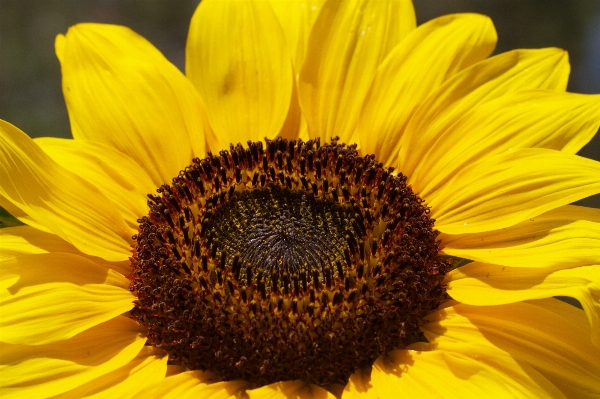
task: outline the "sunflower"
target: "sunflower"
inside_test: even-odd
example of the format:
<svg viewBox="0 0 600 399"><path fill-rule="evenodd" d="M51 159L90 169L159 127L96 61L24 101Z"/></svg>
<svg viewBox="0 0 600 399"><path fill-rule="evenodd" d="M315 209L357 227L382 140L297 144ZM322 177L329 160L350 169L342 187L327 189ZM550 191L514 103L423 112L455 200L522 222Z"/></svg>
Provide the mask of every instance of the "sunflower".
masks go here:
<svg viewBox="0 0 600 399"><path fill-rule="evenodd" d="M600 97L565 92L570 67L564 50L516 50L490 57L498 37L489 18L474 14L447 15L417 26L411 1L202 1L193 16L188 38L185 76L139 35L122 26L80 23L56 38L56 54L61 64L64 93L74 139L30 138L10 123L0 122L0 205L25 224L1 229L1 397L286 397L290 398L417 397L598 397L600 393L600 210L568 204L600 192L600 163L574 155L595 135L600 123ZM561 302L556 296L577 298L582 309Z"/></svg>

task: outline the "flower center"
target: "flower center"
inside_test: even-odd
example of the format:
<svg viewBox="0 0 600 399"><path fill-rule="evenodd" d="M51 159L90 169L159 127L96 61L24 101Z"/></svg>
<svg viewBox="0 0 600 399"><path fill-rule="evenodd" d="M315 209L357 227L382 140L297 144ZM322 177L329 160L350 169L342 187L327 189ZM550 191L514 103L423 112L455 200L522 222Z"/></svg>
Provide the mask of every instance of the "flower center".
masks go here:
<svg viewBox="0 0 600 399"><path fill-rule="evenodd" d="M160 196L149 195L149 215L141 218L132 260L131 290L138 297L130 316L148 329L148 343L166 350L172 363L215 372L225 380L245 379L259 386L279 381L299 379L321 385L333 383L346 384L354 370L370 366L378 356L419 340L422 319L446 298L441 283L450 263L439 256L434 223L421 199L413 193L402 174L394 175L371 156L359 156L355 147L337 143L336 138L322 146L318 138L307 142L279 139L248 143L248 147L230 145L230 150L196 160L175 178L171 186L164 185L157 190Z"/></svg>

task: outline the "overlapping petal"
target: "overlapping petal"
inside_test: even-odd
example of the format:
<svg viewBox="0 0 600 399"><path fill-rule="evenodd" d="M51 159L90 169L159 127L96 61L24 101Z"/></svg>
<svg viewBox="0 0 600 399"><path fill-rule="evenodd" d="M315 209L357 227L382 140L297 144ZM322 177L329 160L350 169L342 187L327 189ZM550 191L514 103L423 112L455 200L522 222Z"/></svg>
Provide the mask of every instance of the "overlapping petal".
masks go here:
<svg viewBox="0 0 600 399"><path fill-rule="evenodd" d="M90 260L73 254L63 253L41 253L43 254L23 255L0 262L0 280L2 287L0 294L0 305L2 309L2 318L0 319L1 341L13 344L40 345L66 339L126 312L132 308L134 297L128 290L129 282L123 275L96 264Z"/></svg>
<svg viewBox="0 0 600 399"><path fill-rule="evenodd" d="M23 255L50 253L68 253L88 258L93 261L96 265L119 272L124 275L131 273L131 266L129 260L120 262L110 261L84 254L71 244L54 234L37 229L30 226L15 226L0 229L0 242L2 242L0 249L0 261Z"/></svg>
<svg viewBox="0 0 600 399"><path fill-rule="evenodd" d="M595 264L600 264L600 209L566 205L526 220L513 226L501 229L477 233L453 235L442 234L440 238L444 246L444 253L452 256L506 266L523 267L571 267Z"/></svg>
<svg viewBox="0 0 600 399"><path fill-rule="evenodd" d="M310 32L314 23L317 18L325 0L270 0L270 3L279 21L285 35L288 49L292 58L295 74L299 71L305 57L307 50L307 46Z"/></svg>
<svg viewBox="0 0 600 399"><path fill-rule="evenodd" d="M497 55L479 62L451 77L429 95L415 111L400 138L400 154L396 165L408 177L416 190L420 192L420 184L426 183L412 178L413 170L418 166L420 161L429 150L448 129L466 113L476 106L515 92L534 89L554 90L560 92L566 89L570 69L566 51L554 48L532 50L515 50Z"/></svg>
<svg viewBox="0 0 600 399"><path fill-rule="evenodd" d="M140 335L144 330L136 323L127 317L119 316L80 333L72 338L43 345L32 346L0 343L0 371L2 375L0 382L0 397L5 398L33 398L52 397L70 390L126 365L138 355L146 340Z"/></svg>
<svg viewBox="0 0 600 399"><path fill-rule="evenodd" d="M344 388L342 396L343 399L360 399L377 397L371 382L371 368L366 369L360 369L355 371L350 377L348 383Z"/></svg>
<svg viewBox="0 0 600 399"><path fill-rule="evenodd" d="M466 397L515 398L564 397L551 383L529 366L519 364L507 353L490 346L482 345L477 342L461 343L444 343L434 345L421 343L413 344L410 350L400 350L389 353L387 357L380 357L374 364L371 376L373 388L381 398L396 397L398 393L423 398L462 398Z"/></svg>
<svg viewBox="0 0 600 399"><path fill-rule="evenodd" d="M66 169L76 174L92 184L104 193L115 205L130 228L137 229L137 218L147 213L147 199L146 195L155 191L156 187L146 172L135 162L127 156L104 144L86 141L51 138L42 138L34 140L53 160Z"/></svg>
<svg viewBox="0 0 600 399"><path fill-rule="evenodd" d="M201 98L185 76L152 45L142 37L125 27L99 24L79 24L70 28L66 36L58 35L56 42L56 51L61 64L63 80L63 91L70 119L73 137L77 140L95 141L109 145L136 161L148 174L156 186L169 182L181 169L190 164L193 156L204 156L203 121L204 109Z"/></svg>
<svg viewBox="0 0 600 399"><path fill-rule="evenodd" d="M304 140L308 140L308 135L306 121L301 113L296 82L306 53L306 49L310 32L315 21L325 1L326 0L271 0L270 3L279 21L285 36L292 61L294 74L292 89L292 94L288 114L279 134L281 136L288 139L295 139L300 138Z"/></svg>
<svg viewBox="0 0 600 399"><path fill-rule="evenodd" d="M207 0L196 10L191 22L186 51L186 74L201 94L206 105L210 124L214 134L207 137L210 149L216 151L229 148L229 144L244 143L248 140L261 140L265 137L273 137L279 133L288 113L293 85L292 64L282 28L269 3L264 1L235 2Z"/></svg>
<svg viewBox="0 0 600 399"><path fill-rule="evenodd" d="M456 14L436 18L420 26L392 51L377 71L365 100L358 122L357 134L363 153L373 153L389 166L396 165L400 143L399 139L415 107L421 103L443 82L461 70L487 57L494 49L497 38L493 24L488 17L476 14Z"/></svg>
<svg viewBox="0 0 600 399"><path fill-rule="evenodd" d="M246 393L250 399L275 399L298 398L327 399L333 399L336 397L330 392L321 387L301 381L283 381L261 387L256 389L248 390Z"/></svg>
<svg viewBox="0 0 600 399"><path fill-rule="evenodd" d="M136 357L124 366L109 373L103 375L91 381L84 383L69 391L57 396L52 399L76 399L84 397L89 398L105 398L126 399L140 397L139 393L156 381L163 380L167 369L167 363L168 357L163 353L151 347L144 347Z"/></svg>
<svg viewBox="0 0 600 399"><path fill-rule="evenodd" d="M42 231L47 232L51 232L45 227L39 223L24 212L19 208L14 205L8 200L0 196L0 207L6 211L12 216L21 222L27 225L35 228Z"/></svg>
<svg viewBox="0 0 600 399"><path fill-rule="evenodd" d="M129 242L133 232L126 224L112 202L95 186L57 164L20 130L4 121L0 122L0 194L23 212L51 231L72 244L84 253L115 261L126 260L129 255Z"/></svg>
<svg viewBox="0 0 600 399"><path fill-rule="evenodd" d="M502 154L485 158L468 166L445 185L427 198L429 204L432 208L432 215L436 220L436 228L446 234L463 234L494 230L511 226L550 210L600 192L600 162L552 150L538 148L526 149L509 150Z"/></svg>
<svg viewBox="0 0 600 399"><path fill-rule="evenodd" d="M233 398L238 398L250 384L244 381L234 381L216 382L215 376L210 373L200 371L186 371L175 373L155 382L138 393L145 397L170 399L201 398L222 399Z"/></svg>
<svg viewBox="0 0 600 399"><path fill-rule="evenodd" d="M29 226L14 226L0 229L0 242L2 242L0 249L0 260L12 258L19 255L34 254L54 252L80 253L74 246L54 234L41 231Z"/></svg>
<svg viewBox="0 0 600 399"><path fill-rule="evenodd" d="M446 277L448 284L448 291L451 296L462 303L480 306L505 304L534 299L550 298L556 296L572 297L578 300L585 311L591 326L591 340L600 348L600 266L583 266L570 269L563 269L556 267L552 269L528 268L518 268L472 262L449 273Z"/></svg>
<svg viewBox="0 0 600 399"><path fill-rule="evenodd" d="M535 369L562 392L566 397L591 398L600 396L600 349L592 345L589 323L583 312L554 298L487 307L457 304L434 313L428 318L432 321L424 325L425 335L432 343L450 343L481 344L492 350L499 349L506 352L520 364L527 363Z"/></svg>
<svg viewBox="0 0 600 399"><path fill-rule="evenodd" d="M415 16L411 1L367 0L340 2L336 0L329 0L324 5L311 31L308 43L306 56L300 74L298 84L298 93L302 111L307 120L309 136L314 137L329 138L338 135L343 142L349 142L354 131L365 95L379 65L394 47L404 39L415 27Z"/></svg>
<svg viewBox="0 0 600 399"><path fill-rule="evenodd" d="M575 154L593 137L600 126L600 96L590 96L568 93L560 93L549 91L525 91L506 95L500 98L475 107L461 118L440 137L435 144L429 146L411 175L411 180L423 182L419 186L421 195L426 199L434 191L449 181L458 171L482 158L520 148L548 148Z"/></svg>
<svg viewBox="0 0 600 399"><path fill-rule="evenodd" d="M564 205L600 191L600 163L573 155L596 133L600 118L599 98L564 93L569 69L565 52L554 49L510 52L485 60L495 45L496 35L489 18L472 14L441 17L415 29L414 11L410 0L334 0L229 2L204 0L193 18L188 41L186 70L191 83L150 44L127 28L93 24L78 25L56 40L56 51L62 65L64 91L75 140L39 139L37 145L9 124L0 122L0 204L40 231L26 225L0 231L1 362L0 394L13 396L102 397L157 397L342 398L415 396L424 397L600 397L600 212ZM217 382L212 374L168 366L165 352L147 346L138 326L123 315L134 305L125 274L137 218L147 213L144 195L172 178L196 156L205 155L205 141L214 152L234 143L282 135L289 138L307 135L306 125L311 136L340 136L343 142L357 141L363 154L373 153L388 166L398 166L432 209L446 254L477 260L447 275L448 292L463 305L452 301L428 317L423 329L429 341L379 357L371 370L356 370L342 393L342 386L324 388L298 381L279 382L254 389L245 381ZM578 298L587 314L550 298L557 295Z"/></svg>

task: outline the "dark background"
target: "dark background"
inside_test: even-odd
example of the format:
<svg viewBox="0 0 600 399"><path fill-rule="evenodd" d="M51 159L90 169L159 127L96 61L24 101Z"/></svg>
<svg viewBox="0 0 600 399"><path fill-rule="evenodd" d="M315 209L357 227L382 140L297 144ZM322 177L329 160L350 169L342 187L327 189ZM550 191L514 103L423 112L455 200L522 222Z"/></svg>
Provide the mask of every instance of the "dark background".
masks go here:
<svg viewBox="0 0 600 399"><path fill-rule="evenodd" d="M16 125L33 137L44 136L70 137L69 122L61 91L60 67L54 53L54 38L59 33L65 33L69 26L81 22L100 22L126 25L145 37L162 51L170 61L183 70L186 37L190 18L198 4L197 0L175 0L0 0L0 117ZM419 24L440 15L458 12L476 12L489 15L495 23L499 38L496 53L516 48L561 47L569 52L572 70L568 91L584 93L600 93L600 0L414 0ZM600 134L593 141L580 151L580 155L600 160ZM583 205L600 207L600 195L578 202Z"/></svg>

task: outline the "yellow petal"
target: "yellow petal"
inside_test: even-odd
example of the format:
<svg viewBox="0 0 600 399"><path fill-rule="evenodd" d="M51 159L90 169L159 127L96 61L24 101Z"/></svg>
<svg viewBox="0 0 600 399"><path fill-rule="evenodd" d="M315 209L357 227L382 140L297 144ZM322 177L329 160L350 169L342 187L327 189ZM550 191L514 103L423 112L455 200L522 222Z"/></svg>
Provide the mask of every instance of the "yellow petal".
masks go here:
<svg viewBox="0 0 600 399"><path fill-rule="evenodd" d="M421 398L462 398L469 397L504 398L518 398L561 397L560 392L531 367L519 365L509 354L491 347L473 342L468 344L444 343L433 345L420 343L411 346L415 350L400 350L391 352L385 357L381 357L375 362L371 376L373 386L381 398L397 397L398 393Z"/></svg>
<svg viewBox="0 0 600 399"><path fill-rule="evenodd" d="M76 248L62 239L58 236L51 233L44 232L29 226L16 226L0 229L0 242L2 242L0 249L0 260L12 258L19 255L34 254L53 252L57 252L80 253Z"/></svg>
<svg viewBox="0 0 600 399"><path fill-rule="evenodd" d="M454 299L464 303L480 306L505 304L534 299L550 298L556 296L564 296L576 298L583 306L591 326L591 339L600 348L600 266L585 266L567 269L516 268L473 262L452 271L445 277L448 284L448 292Z"/></svg>
<svg viewBox="0 0 600 399"><path fill-rule="evenodd" d="M66 38L64 35L60 34L56 36L55 41L55 53L58 59L61 64L63 63L66 44Z"/></svg>
<svg viewBox="0 0 600 399"><path fill-rule="evenodd" d="M68 253L81 256L92 260L96 265L111 269L125 275L131 274L131 266L130 261L114 262L106 261L100 258L94 257L81 253L78 249L55 234L45 232L29 226L16 226L14 227L4 228L0 229L0 242L2 242L0 249L0 261L22 255L49 253Z"/></svg>
<svg viewBox="0 0 600 399"><path fill-rule="evenodd" d="M238 398L250 384L244 381L237 381L215 382L218 378L213 374L196 370L176 373L158 381L139 392L139 395L150 398L175 399L183 399L206 398L217 399Z"/></svg>
<svg viewBox="0 0 600 399"><path fill-rule="evenodd" d="M436 229L448 234L462 234L494 230L511 226L550 210L600 192L600 162L552 150L538 148L510 150L500 155L487 157L482 160L467 167L433 195L427 199L432 209L432 217L436 219Z"/></svg>
<svg viewBox="0 0 600 399"><path fill-rule="evenodd" d="M299 71L305 56L310 31L325 1L326 0L270 0L270 3L278 19L283 30L293 63L295 71Z"/></svg>
<svg viewBox="0 0 600 399"><path fill-rule="evenodd" d="M378 70L368 93L361 113L357 131L363 153L374 153L380 161L389 166L396 166L400 142L399 138L416 106L423 102L440 84L461 70L487 57L494 49L497 37L494 27L489 17L476 14L457 14L436 18L420 26L393 50Z"/></svg>
<svg viewBox="0 0 600 399"><path fill-rule="evenodd" d="M446 254L463 258L506 266L527 267L571 267L595 264L600 264L600 209L567 205L526 220L513 226L501 229L477 233L453 235L442 234L440 238Z"/></svg>
<svg viewBox="0 0 600 399"><path fill-rule="evenodd" d="M420 160L428 150L445 132L452 125L470 110L476 106L514 92L535 89L545 89L559 91L565 91L570 70L566 51L554 48L534 50L516 50L500 54L475 64L452 77L432 92L415 111L403 134L400 138L401 144L398 166L409 178L416 188L421 182L411 179L413 171L419 164Z"/></svg>
<svg viewBox="0 0 600 399"><path fill-rule="evenodd" d="M129 282L123 275L96 264L90 260L76 255L64 253L43 253L45 254L24 255L0 262L0 280L8 280L4 290L0 291L0 302L2 309L2 316L0 320L1 338L3 342L15 344L40 345L69 338L85 330L115 317L131 309L135 298L128 290Z"/></svg>
<svg viewBox="0 0 600 399"><path fill-rule="evenodd" d="M351 376L348 383L344 389L342 399L362 399L377 398L377 394L372 385L370 376L371 370L369 369L363 369L355 371Z"/></svg>
<svg viewBox="0 0 600 399"><path fill-rule="evenodd" d="M70 28L65 39L58 39L56 48L63 76L63 91L70 119L73 136L76 140L96 141L111 146L130 157L146 171L156 186L167 183L192 161L193 155L204 156L203 123L202 119L203 107L200 97L186 77L153 46L143 38L127 28L119 26L98 24L80 24ZM190 143L192 134L196 138Z"/></svg>
<svg viewBox="0 0 600 399"><path fill-rule="evenodd" d="M0 381L0 397L5 398L17 397L30 398L50 397L65 392L126 365L140 352L146 340L140 334L144 330L134 321L122 315L80 333L72 338L43 345L31 346L0 343L0 351L2 379Z"/></svg>
<svg viewBox="0 0 600 399"><path fill-rule="evenodd" d="M6 199L0 195L0 206L10 214L21 222L27 225L35 228L42 231L46 232L50 232L50 230L35 220L24 212L19 208L14 205L7 199Z"/></svg>
<svg viewBox="0 0 600 399"><path fill-rule="evenodd" d="M139 395L140 392L153 383L164 379L167 368L167 363L168 357L163 353L158 351L151 347L144 347L136 357L126 365L118 369L97 378L63 394L57 396L52 399L77 399L82 398L129 399L143 397Z"/></svg>
<svg viewBox="0 0 600 399"><path fill-rule="evenodd" d="M298 91L301 107L307 121L310 137L318 136L328 139L334 136L339 136L342 142L349 142L354 131L365 95L378 67L391 50L415 28L415 17L412 3L407 0L396 1L388 0L366 0L342 2L331 0L325 3L310 33L305 60L300 72Z"/></svg>
<svg viewBox="0 0 600 399"><path fill-rule="evenodd" d="M100 143L54 138L42 138L34 140L51 158L66 169L85 179L103 192L115 205L129 226L135 230L138 226L137 219L148 213L147 199L146 195L155 191L156 187L146 172L132 159L108 146Z"/></svg>
<svg viewBox="0 0 600 399"><path fill-rule="evenodd" d="M427 339L435 344L447 342L477 343L506 351L520 364L527 363L538 371L569 398L592 398L600 395L600 349L592 345L590 338L590 328L583 311L555 299L545 299L488 307L459 304L439 311L427 317L432 321L423 326Z"/></svg>
<svg viewBox="0 0 600 399"><path fill-rule="evenodd" d="M283 31L269 3L262 1L235 2L212 0L206 0L201 2L192 18L186 50L186 74L201 94L206 105L210 124L217 137L207 136L210 149L226 149L232 143L261 140L266 136L273 137L278 134L288 113L293 83L292 66Z"/></svg>
<svg viewBox="0 0 600 399"><path fill-rule="evenodd" d="M109 260L127 260L130 249L129 242L134 231L127 226L114 206L99 189L75 174L58 165L20 130L4 121L0 122L0 195L33 219L78 248L82 252Z"/></svg>
<svg viewBox="0 0 600 399"><path fill-rule="evenodd" d="M594 136L600 126L600 96L593 96L537 90L513 93L477 106L467 113L453 125L432 145L421 155L420 162L411 174L411 181L419 181L418 190L425 199L464 167L484 157L520 148L548 148L575 154Z"/></svg>
<svg viewBox="0 0 600 399"><path fill-rule="evenodd" d="M334 395L326 390L318 386L301 381L285 381L264 386L260 388L249 390L246 392L250 399L287 399L291 398L298 399L335 399Z"/></svg>
<svg viewBox="0 0 600 399"><path fill-rule="evenodd" d="M294 82L288 114L279 133L280 136L289 140L294 140L300 138L305 141L309 139L306 127L306 122L301 112L297 96L297 90L296 85Z"/></svg>

